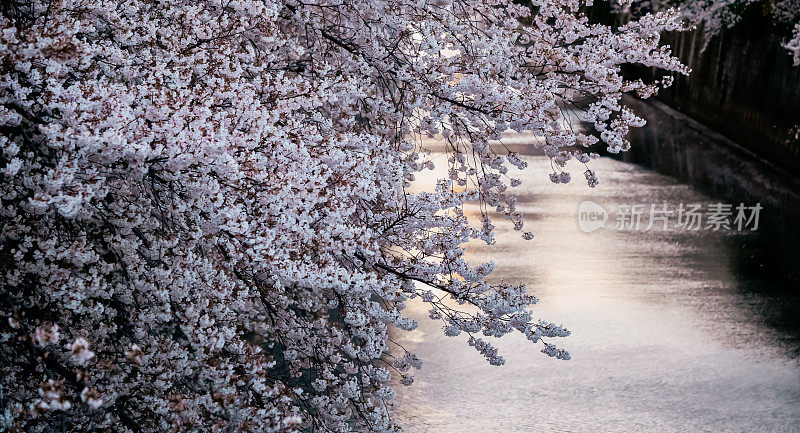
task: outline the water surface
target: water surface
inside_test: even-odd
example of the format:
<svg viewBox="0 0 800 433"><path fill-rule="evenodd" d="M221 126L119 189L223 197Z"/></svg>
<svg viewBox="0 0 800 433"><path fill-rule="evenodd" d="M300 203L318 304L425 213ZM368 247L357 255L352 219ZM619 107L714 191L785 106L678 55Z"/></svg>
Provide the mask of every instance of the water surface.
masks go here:
<svg viewBox="0 0 800 433"><path fill-rule="evenodd" d="M643 230L616 231L614 210L619 204L682 203L718 202L686 185L633 165L605 158L591 162L602 184L591 190L584 183L578 166L572 167L573 183L555 186L546 178L551 166L545 157L528 157L529 168L523 172L519 206L536 238L525 242L507 223L497 222L497 246L471 245L468 251L471 261L494 260L497 266L493 279L524 282L541 300L535 309L540 318L568 326L573 336L553 341L570 351L573 360L563 362L538 353L541 348L516 335L496 341L507 364L500 367L491 366L460 337L444 337L438 323L426 319L426 306L410 301L407 311L421 323L416 332L397 332L393 338L425 361L412 386L395 385L398 395L393 418L408 432L620 432L647 431L670 432L800 432L799 298L793 288L758 277L745 277L735 270L738 256L749 254L738 245L744 234L706 230L695 232ZM583 234L577 223L578 205L588 199L608 208L610 219L605 229Z"/></svg>

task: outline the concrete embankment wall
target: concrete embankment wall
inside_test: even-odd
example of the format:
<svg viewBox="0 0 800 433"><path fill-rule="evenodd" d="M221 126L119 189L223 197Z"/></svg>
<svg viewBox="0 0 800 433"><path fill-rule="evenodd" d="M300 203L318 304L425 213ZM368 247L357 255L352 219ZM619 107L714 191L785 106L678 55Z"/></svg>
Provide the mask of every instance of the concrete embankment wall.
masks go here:
<svg viewBox="0 0 800 433"><path fill-rule="evenodd" d="M701 30L664 34L663 43L693 71L688 77L677 75L673 86L659 93L656 100L627 99L636 112L648 121L648 126L631 132L632 149L624 158L693 185L714 197L733 203L761 203L764 207L761 224L757 234L734 246L741 250L739 264L742 269L768 273L778 279L792 281L795 289L800 291L800 133L800 67L792 66L792 58L782 44L791 32L788 24L775 22L767 2L756 1L743 10L740 22L707 41ZM651 69L631 67L625 71L629 78L657 79L664 72Z"/></svg>
<svg viewBox="0 0 800 433"><path fill-rule="evenodd" d="M693 70L688 77L676 73L674 85L660 92L657 99L711 128L775 165L800 176L800 137L797 132L800 127L800 67L793 66L790 52L781 45L791 36L791 24L775 21L766 1L756 1L741 12L741 20L732 28L724 30L708 41L701 29L685 32L674 32L663 35L662 43L671 47L673 54ZM631 66L624 71L632 78L640 77L647 81L660 78L664 71Z"/></svg>
<svg viewBox="0 0 800 433"><path fill-rule="evenodd" d="M632 130L629 136L633 148L621 156L625 161L637 163L695 186L712 196L735 205L741 202L751 205L759 202L763 207L759 230L743 241L736 241L732 247L740 250L735 265L745 272L752 271L789 282L796 290L800 290L800 178L768 161L746 148L663 103L655 100L641 100L630 97L626 101L633 110L649 122L645 127Z"/></svg>
<svg viewBox="0 0 800 433"><path fill-rule="evenodd" d="M705 39L700 31L668 35L664 40L692 71L689 77L678 77L673 86L660 93L658 99L736 141L739 145L788 170L800 173L800 142L795 135L800 122L800 67L794 67L788 51L781 46L783 32L765 31L767 24L759 26L752 22L757 18L751 17L746 21L710 40L706 49L702 51Z"/></svg>

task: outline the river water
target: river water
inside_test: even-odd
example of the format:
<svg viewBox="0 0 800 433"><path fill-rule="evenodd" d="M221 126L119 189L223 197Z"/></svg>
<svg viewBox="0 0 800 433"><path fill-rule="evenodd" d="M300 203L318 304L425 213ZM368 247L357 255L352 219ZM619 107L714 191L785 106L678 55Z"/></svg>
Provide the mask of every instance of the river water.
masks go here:
<svg viewBox="0 0 800 433"><path fill-rule="evenodd" d="M602 158L591 163L602 183L595 189L587 188L578 166L572 167L573 182L559 185L549 182L550 163L545 157L529 156L529 168L521 174L519 206L536 238L525 242L508 224L497 220L497 245L469 245L469 258L474 261L494 260L497 266L492 278L525 283L541 300L534 310L540 318L565 325L573 335L553 341L570 351L572 359L567 362L548 357L519 335L496 340L507 365L492 367L462 337L444 337L440 324L427 319L424 305L411 301L406 311L421 323L417 331L394 333L393 339L418 355L425 362L410 388L398 384L393 419L408 432L698 432L800 432L800 297L794 289L763 277L743 276L736 269L737 258L748 253L738 241L753 234L726 230L647 230L647 211L639 229L617 230L616 221L620 204L667 204L671 209L682 203L708 204L718 202L677 181L628 163ZM609 219L604 228L586 234L578 227L578 206L587 199L608 210ZM435 161L444 166L443 155Z"/></svg>

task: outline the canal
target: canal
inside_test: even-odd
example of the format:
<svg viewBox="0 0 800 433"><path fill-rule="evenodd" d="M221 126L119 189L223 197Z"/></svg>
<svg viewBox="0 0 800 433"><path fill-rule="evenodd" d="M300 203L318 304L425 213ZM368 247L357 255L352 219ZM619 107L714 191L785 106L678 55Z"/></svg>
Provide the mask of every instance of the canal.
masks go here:
<svg viewBox="0 0 800 433"><path fill-rule="evenodd" d="M783 432L800 431L800 300L795 289L767 276L742 275L735 266L741 256L751 253L741 243L754 232L721 229L679 230L670 220L665 231L661 220L647 231L649 205L701 204L705 210L709 204L720 202L670 178L624 162L602 158L591 163L601 182L596 189L587 188L579 166L569 167L574 181L566 185L549 182L550 163L546 157L529 156L519 192L519 207L536 239L525 242L507 223L497 220L497 245L469 245L469 257L474 262L494 260L497 266L492 279L527 283L528 289L541 299L535 310L539 318L566 325L573 335L554 341L571 352L572 360L562 362L539 353L541 348L516 335L496 341L507 364L500 367L491 366L466 343L466 336L445 337L438 323L427 319L424 304L409 302L406 312L420 321L416 332L395 332L392 338L425 361L410 388L398 384L393 419L408 432L589 432L676 431ZM586 234L578 226L578 207L588 199L608 211L608 220L603 228ZM639 229L616 229L620 206L642 204L646 210ZM443 155L434 159L441 166L446 160Z"/></svg>

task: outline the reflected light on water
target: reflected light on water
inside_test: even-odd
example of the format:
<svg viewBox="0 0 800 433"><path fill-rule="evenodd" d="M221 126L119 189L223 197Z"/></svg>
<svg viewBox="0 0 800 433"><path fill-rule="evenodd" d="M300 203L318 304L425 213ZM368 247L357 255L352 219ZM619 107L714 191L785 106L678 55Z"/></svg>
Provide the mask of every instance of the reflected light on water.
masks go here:
<svg viewBox="0 0 800 433"><path fill-rule="evenodd" d="M495 260L497 267L492 279L522 282L541 299L535 310L538 318L564 324L574 333L569 338L552 341L569 350L574 359L566 362L549 358L521 336L509 336L496 342L507 362L503 367L490 366L466 342L466 336L451 338L442 335L439 323L427 320L424 305L411 301L407 312L421 322L417 332L396 332L392 338L424 359L411 387L395 384L398 395L393 418L408 432L493 432L700 431L785 432L800 431L800 369L797 362L799 297L773 283L738 275L734 266L738 234L705 230L689 233L677 231L616 231L612 215L605 228L584 234L577 225L577 206L589 199L603 206L629 203L707 203L715 201L671 179L619 161L604 158L591 162L602 184L592 190L582 182L580 167L573 167L573 181L565 186L549 183L550 164L546 157L528 156L529 168L512 176L522 178L518 206L536 239L525 242L510 225L497 218L497 245L469 244L467 251L472 262ZM418 187L426 187L441 171L419 180ZM436 157L437 165L444 165L445 157Z"/></svg>

